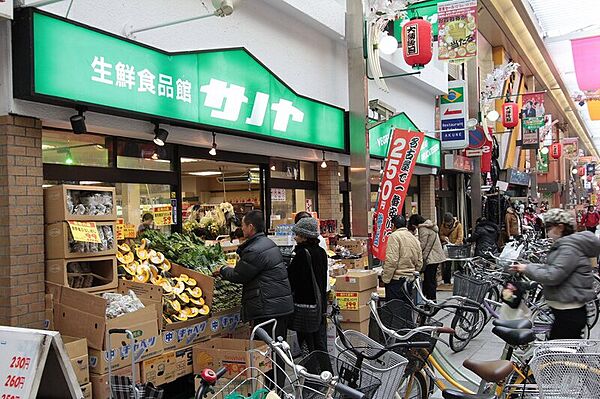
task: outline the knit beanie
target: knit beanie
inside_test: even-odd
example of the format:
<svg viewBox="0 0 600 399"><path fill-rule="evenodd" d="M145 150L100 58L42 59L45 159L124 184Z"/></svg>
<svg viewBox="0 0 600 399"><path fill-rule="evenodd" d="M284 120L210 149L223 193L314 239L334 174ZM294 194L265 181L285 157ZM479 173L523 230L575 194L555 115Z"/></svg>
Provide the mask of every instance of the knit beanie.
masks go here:
<svg viewBox="0 0 600 399"><path fill-rule="evenodd" d="M303 218L298 221L294 226L292 230L295 234L303 236L307 238L318 238L319 234L318 227L318 223L315 218L309 217L311 218Z"/></svg>

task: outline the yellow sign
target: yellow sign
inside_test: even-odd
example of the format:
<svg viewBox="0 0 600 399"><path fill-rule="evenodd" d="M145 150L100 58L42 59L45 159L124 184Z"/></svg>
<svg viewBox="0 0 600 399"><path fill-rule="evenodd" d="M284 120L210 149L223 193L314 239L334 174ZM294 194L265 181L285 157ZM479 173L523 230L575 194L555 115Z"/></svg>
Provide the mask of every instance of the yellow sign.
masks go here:
<svg viewBox="0 0 600 399"><path fill-rule="evenodd" d="M124 219L120 218L118 218L116 224L116 238L119 242L119 240L124 240L125 236L124 235Z"/></svg>
<svg viewBox="0 0 600 399"><path fill-rule="evenodd" d="M168 206L155 207L153 211L154 217L154 224L157 226L173 225L172 210L172 205L166 205Z"/></svg>
<svg viewBox="0 0 600 399"><path fill-rule="evenodd" d="M101 243L99 233L95 222L83 222L69 221L70 230L73 237L74 241L96 243Z"/></svg>
<svg viewBox="0 0 600 399"><path fill-rule="evenodd" d="M123 234L124 238L136 238L136 226L133 224L124 224L123 227Z"/></svg>
<svg viewBox="0 0 600 399"><path fill-rule="evenodd" d="M591 197L591 201L590 199L591 205L597 205L597 196L596 194L592 194Z"/></svg>
<svg viewBox="0 0 600 399"><path fill-rule="evenodd" d="M358 293L354 292L336 292L336 297L338 305L341 310L359 310L359 300Z"/></svg>

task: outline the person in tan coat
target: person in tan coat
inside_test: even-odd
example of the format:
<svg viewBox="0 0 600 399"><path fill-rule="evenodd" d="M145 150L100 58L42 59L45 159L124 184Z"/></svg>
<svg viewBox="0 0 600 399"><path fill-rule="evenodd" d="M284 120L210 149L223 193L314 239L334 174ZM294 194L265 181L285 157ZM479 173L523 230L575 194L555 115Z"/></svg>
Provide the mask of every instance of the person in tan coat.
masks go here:
<svg viewBox="0 0 600 399"><path fill-rule="evenodd" d="M442 225L440 227L440 240L443 245L449 244L458 245L463 245L464 233L462 224L451 213L447 212L444 216ZM452 268L452 262L445 262L442 269L442 277L445 284L451 284Z"/></svg>
<svg viewBox="0 0 600 399"><path fill-rule="evenodd" d="M382 279L385 284L386 294L386 300L397 299L405 301L412 301L412 292L408 292L411 297L407 298L403 291L403 286L406 280L412 280L415 271L421 271L423 264L423 258L421 248L419 241L407 228L407 224L406 220L403 216L397 215L392 218L394 230L388 238L386 250L386 256L383 268Z"/></svg>
<svg viewBox="0 0 600 399"><path fill-rule="evenodd" d="M519 216L513 207L508 207L505 217L506 231L509 237L509 238L520 237L522 234L522 224Z"/></svg>
<svg viewBox="0 0 600 399"><path fill-rule="evenodd" d="M427 220L420 215L414 214L409 219L409 230L413 230L418 234L418 238L420 243L423 257L424 266L423 273L423 293L427 299L436 300L437 282L437 271L439 265L446 261L446 257L439 236L439 228L431 220Z"/></svg>

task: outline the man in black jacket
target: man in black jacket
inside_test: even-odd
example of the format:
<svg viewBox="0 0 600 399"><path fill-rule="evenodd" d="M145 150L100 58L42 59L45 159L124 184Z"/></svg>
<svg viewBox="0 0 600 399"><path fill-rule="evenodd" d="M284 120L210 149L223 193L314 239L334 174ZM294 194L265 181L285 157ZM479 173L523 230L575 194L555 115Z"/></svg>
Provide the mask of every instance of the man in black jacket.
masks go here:
<svg viewBox="0 0 600 399"><path fill-rule="evenodd" d="M240 258L235 267L223 266L218 273L224 279L234 283L243 284L242 297L242 311L241 316L244 321L252 322L258 324L271 319L277 319L276 335L287 339L287 318L294 310L292 294L287 272L281 252L274 242L265 236L265 224L263 214L260 210L254 210L247 213L242 221L242 230L247 241L240 245L237 251ZM276 381L280 387L286 377L281 370L278 371ZM271 333L272 326L266 326L265 330Z"/></svg>

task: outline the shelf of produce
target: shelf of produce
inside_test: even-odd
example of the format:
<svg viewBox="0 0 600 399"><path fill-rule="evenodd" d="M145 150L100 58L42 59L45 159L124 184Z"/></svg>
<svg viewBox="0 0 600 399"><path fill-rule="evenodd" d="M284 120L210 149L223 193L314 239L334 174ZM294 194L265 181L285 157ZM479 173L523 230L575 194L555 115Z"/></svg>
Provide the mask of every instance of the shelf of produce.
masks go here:
<svg viewBox="0 0 600 399"><path fill-rule="evenodd" d="M106 231L110 231L110 237L106 237L106 250L99 250L104 244L77 242L73 241L68 222L59 222L45 226L45 241L46 259L64 259L90 257L104 256L116 254L116 239L115 241L116 226L115 222L95 222L97 227L104 230L100 237L109 235ZM94 244L96 250L93 252Z"/></svg>
<svg viewBox="0 0 600 399"><path fill-rule="evenodd" d="M117 217L115 202L115 188L110 187L92 186L68 185L59 185L45 188L44 196L45 223L50 224L58 222L70 220L77 221L116 221Z"/></svg>
<svg viewBox="0 0 600 399"><path fill-rule="evenodd" d="M61 285L87 292L102 291L117 288L118 285L116 260L114 256L104 256L106 257L88 258L62 259L47 260L46 265L46 280ZM98 283L88 287L80 287L74 286L77 282L76 276L86 277L84 276L93 276L93 283Z"/></svg>

